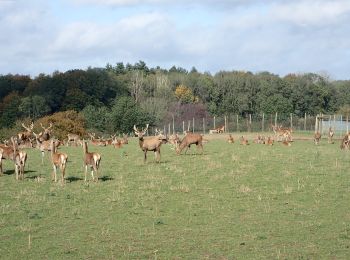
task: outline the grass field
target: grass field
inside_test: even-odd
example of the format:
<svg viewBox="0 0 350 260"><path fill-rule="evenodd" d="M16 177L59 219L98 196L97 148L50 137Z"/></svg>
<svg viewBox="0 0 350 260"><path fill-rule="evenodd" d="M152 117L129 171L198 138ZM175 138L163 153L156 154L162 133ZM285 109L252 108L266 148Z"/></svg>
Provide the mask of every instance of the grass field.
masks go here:
<svg viewBox="0 0 350 260"><path fill-rule="evenodd" d="M350 259L350 153L340 150L338 142L332 145L323 140L319 146L315 146L312 141L295 141L291 147L285 147L278 143L271 147L263 145L252 144L248 146L241 146L237 143L229 144L222 139L209 141L204 147L204 155L195 155L195 149L177 157L169 145L163 145L161 163L155 164L153 153L149 153L148 163L143 164L143 156L136 139L131 139L129 144L120 149L88 146L90 151L99 151L102 156L100 179L98 183L89 182L85 184L82 163L82 147L64 147L60 149L69 155L65 186L51 182L51 166L47 155L42 167L40 151L28 150L28 162L24 181L15 181L12 162L4 162L4 174L0 179L0 259L225 259Z"/></svg>

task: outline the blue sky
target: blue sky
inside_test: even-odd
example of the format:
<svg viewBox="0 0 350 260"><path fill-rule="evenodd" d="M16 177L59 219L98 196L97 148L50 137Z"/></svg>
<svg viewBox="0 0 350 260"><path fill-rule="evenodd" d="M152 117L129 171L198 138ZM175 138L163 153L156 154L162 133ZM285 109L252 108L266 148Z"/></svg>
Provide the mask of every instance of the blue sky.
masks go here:
<svg viewBox="0 0 350 260"><path fill-rule="evenodd" d="M283 76L289 73L305 73L310 72L326 74L332 79L350 79L350 1L344 0L198 0L191 1L181 0L55 0L48 1L40 0L0 0L0 74L28 74L34 77L40 73L50 74L55 71L92 67L104 67L107 63L114 64L118 62L133 63L143 60L150 67L158 66L168 69L174 65L190 70L193 66L202 72L206 71L213 74L221 70L242 70L256 72L267 71Z"/></svg>

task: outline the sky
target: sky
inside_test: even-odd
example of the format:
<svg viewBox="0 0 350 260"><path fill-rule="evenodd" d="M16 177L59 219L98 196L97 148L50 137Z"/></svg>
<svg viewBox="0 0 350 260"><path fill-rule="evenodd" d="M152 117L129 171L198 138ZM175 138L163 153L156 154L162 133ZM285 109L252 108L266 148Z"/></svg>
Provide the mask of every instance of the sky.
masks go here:
<svg viewBox="0 0 350 260"><path fill-rule="evenodd" d="M193 66L199 71L214 74L221 70L230 71L235 70L257 72L267 71L282 76L292 73L318 73L336 80L350 79L350 0L175 0L9 0L0 0L0 75L13 74L24 74L34 77L41 73L50 74L56 71L64 72L71 69L86 69L90 67L105 67L107 63L114 65L119 62L134 64L142 60L150 67L169 69L173 66L180 67L190 70Z"/></svg>

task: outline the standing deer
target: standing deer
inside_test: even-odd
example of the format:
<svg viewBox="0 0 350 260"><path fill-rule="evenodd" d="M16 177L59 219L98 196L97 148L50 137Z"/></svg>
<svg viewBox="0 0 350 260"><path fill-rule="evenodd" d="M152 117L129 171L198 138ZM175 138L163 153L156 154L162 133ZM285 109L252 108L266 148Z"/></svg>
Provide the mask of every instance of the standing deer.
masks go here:
<svg viewBox="0 0 350 260"><path fill-rule="evenodd" d="M51 151L51 140L46 140L46 141L41 138L42 137L42 133L36 134L34 131L33 134L35 136L36 142L36 148L40 150L41 151L42 159L42 166L44 162L45 151ZM61 144L62 143L58 140L55 140L55 146L56 148L60 146Z"/></svg>
<svg viewBox="0 0 350 260"><path fill-rule="evenodd" d="M42 125L42 123L40 123L40 126L43 128L44 132L42 134L42 140L47 141L51 138L51 135L52 131L51 129L53 126L51 122L48 128L47 126L47 128Z"/></svg>
<svg viewBox="0 0 350 260"><path fill-rule="evenodd" d="M321 133L317 131L316 133L315 131L314 137L314 141L315 145L318 145L320 141L321 137Z"/></svg>
<svg viewBox="0 0 350 260"><path fill-rule="evenodd" d="M228 143L234 143L234 139L232 135L230 133L229 136L227 140Z"/></svg>
<svg viewBox="0 0 350 260"><path fill-rule="evenodd" d="M91 171L92 180L95 181L94 172L96 172L96 181L98 181L98 171L101 159L101 155L99 153L93 152L88 152L88 146L86 141L84 139L83 144L84 159L85 171L85 183L87 180L87 173L88 167L90 167Z"/></svg>
<svg viewBox="0 0 350 260"><path fill-rule="evenodd" d="M27 158L27 155L25 151L19 151L17 145L17 140L16 140L12 137L11 139L12 147L3 145L0 145L1 152L0 167L0 172L1 176L3 174L2 163L2 159L12 160L15 164L15 169L16 179L22 178L23 180L24 176L24 169Z"/></svg>
<svg viewBox="0 0 350 260"><path fill-rule="evenodd" d="M72 142L76 147L79 144L81 144L80 136L76 134L67 134L67 146L69 146Z"/></svg>
<svg viewBox="0 0 350 260"><path fill-rule="evenodd" d="M66 165L68 158L67 154L63 153L58 153L55 144L54 140L52 138L51 143L51 159L53 167L53 169L54 181L57 182L57 168L59 167L61 172L62 178L62 185L64 184L64 180L65 172Z"/></svg>
<svg viewBox="0 0 350 260"><path fill-rule="evenodd" d="M32 132L34 125L33 121L30 126L25 126L24 123L22 123L22 127L26 130L25 132L21 132L17 134L17 140L19 144L22 143L26 142L31 136L32 134Z"/></svg>
<svg viewBox="0 0 350 260"><path fill-rule="evenodd" d="M146 138L144 138L145 133L146 134L149 124L147 124L145 129L142 129L141 131L136 128L136 125L134 125L134 131L139 140L139 145L141 149L144 153L144 163L146 162L147 158L147 152L149 151L153 151L157 162L160 162L160 148L162 144L167 142L166 138L164 135L160 134L157 136Z"/></svg>
<svg viewBox="0 0 350 260"><path fill-rule="evenodd" d="M185 148L186 148L185 153L186 154L188 149L189 149L192 144L196 144L197 148L197 151L200 147L201 149L201 154L203 154L203 143L202 145L203 140L203 136L199 134L187 132L186 136L185 136L176 150L177 155L181 154L182 150Z"/></svg>
<svg viewBox="0 0 350 260"><path fill-rule="evenodd" d="M334 144L333 137L334 136L334 132L332 128L333 127L329 127L328 138L328 143Z"/></svg>

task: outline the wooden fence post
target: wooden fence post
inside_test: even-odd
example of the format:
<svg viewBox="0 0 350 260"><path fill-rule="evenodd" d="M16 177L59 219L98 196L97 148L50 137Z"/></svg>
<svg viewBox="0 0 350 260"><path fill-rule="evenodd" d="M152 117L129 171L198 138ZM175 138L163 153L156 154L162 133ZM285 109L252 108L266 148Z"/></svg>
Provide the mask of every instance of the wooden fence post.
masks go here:
<svg viewBox="0 0 350 260"><path fill-rule="evenodd" d="M304 126L304 131L306 131L306 124L307 118L307 114L305 113Z"/></svg>
<svg viewBox="0 0 350 260"><path fill-rule="evenodd" d="M264 132L264 112L262 115L262 132Z"/></svg>
<svg viewBox="0 0 350 260"><path fill-rule="evenodd" d="M225 114L224 118L225 126L224 132L228 131L227 130L227 118Z"/></svg>
<svg viewBox="0 0 350 260"><path fill-rule="evenodd" d="M277 119L278 113L276 111L275 118L275 127L277 127Z"/></svg>
<svg viewBox="0 0 350 260"><path fill-rule="evenodd" d="M185 131L185 122L183 120L183 134Z"/></svg>
<svg viewBox="0 0 350 260"><path fill-rule="evenodd" d="M205 134L205 118L203 116L203 134Z"/></svg>
<svg viewBox="0 0 350 260"><path fill-rule="evenodd" d="M238 113L236 116L236 122L237 132L239 132L239 122Z"/></svg>

